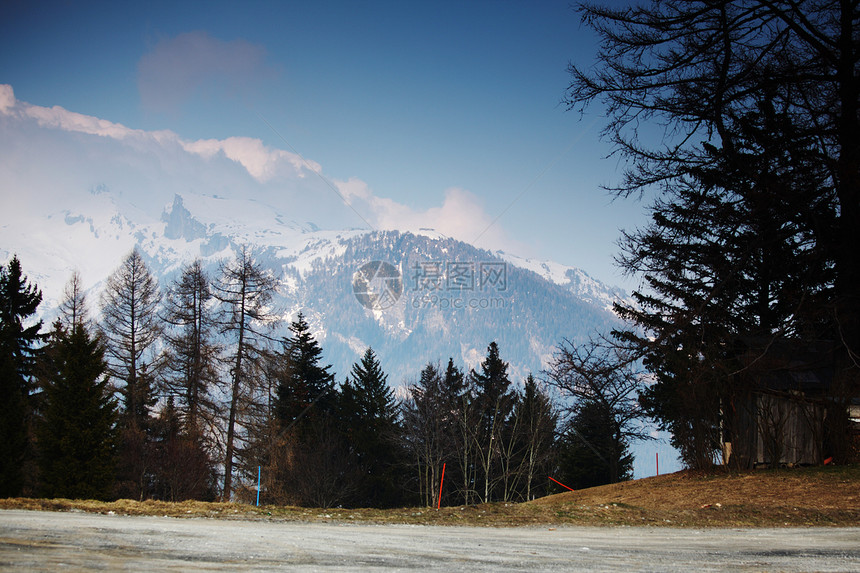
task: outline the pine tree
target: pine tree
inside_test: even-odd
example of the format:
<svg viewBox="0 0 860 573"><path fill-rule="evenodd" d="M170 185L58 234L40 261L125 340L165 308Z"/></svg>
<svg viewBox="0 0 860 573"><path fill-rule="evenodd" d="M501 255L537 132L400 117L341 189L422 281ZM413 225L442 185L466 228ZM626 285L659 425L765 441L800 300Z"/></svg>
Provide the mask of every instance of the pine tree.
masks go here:
<svg viewBox="0 0 860 573"><path fill-rule="evenodd" d="M312 418L318 413L330 414L334 412L336 401L334 382L334 376L330 371L331 365L321 366L322 348L312 334L303 314L299 313L298 318L289 326L292 336L283 342L282 363L283 367L276 391L275 408L276 417L284 428L297 422L302 417Z"/></svg>
<svg viewBox="0 0 860 573"><path fill-rule="evenodd" d="M634 292L635 305L618 305L618 313L636 327L619 334L622 340L641 350L657 381L643 393L643 403L663 428L672 431L674 443L689 466L702 467L709 465L719 444L719 427L732 424L720 418L720 402L736 403L745 389L732 387L732 372L737 369L732 350L738 340L772 340L777 337L813 340L827 339L828 285L832 280L830 256L816 245L816 234L830 227L834 218L830 202L820 200L822 177L811 163L809 147L768 100L763 102L754 117L739 121L746 128L734 138L732 151L707 147L715 165L692 170L690 178L674 186L653 208L652 224L638 232L625 235L622 262L629 271L641 272L649 288Z"/></svg>
<svg viewBox="0 0 860 573"><path fill-rule="evenodd" d="M577 408L568 426L560 445L560 480L576 490L631 479L633 457L629 452L627 442L620 438L611 410L606 404L596 401L584 401Z"/></svg>
<svg viewBox="0 0 860 573"><path fill-rule="evenodd" d="M529 374L525 382L522 395L517 402L513 415L517 430L514 438L517 443L516 451L520 457L517 464L517 470L524 485L519 488L520 496L527 501L541 495L546 490L537 486L538 483L545 483L544 475L548 475L552 465L551 461L555 439L555 434L558 417L548 395L542 392L533 376Z"/></svg>
<svg viewBox="0 0 860 573"><path fill-rule="evenodd" d="M860 370L856 357L860 351L860 234L860 104L858 76L857 5L850 2L788 2L782 1L714 2L662 0L621 7L581 3L582 18L601 36L597 67L573 66L568 102L572 108L604 101L608 123L604 131L630 165L616 191L621 196L658 192L650 228L626 237L622 264L627 272L645 275L645 287L635 294L636 304L619 310L634 323L624 340L644 349L648 366L658 379L644 400L652 414L670 431L689 466L709 465L719 443L719 403L732 403L738 390L728 383L734 344L740 337L763 337L765 346L780 337L789 337L799 347L834 341L834 400L844 406L860 393ZM641 138L650 120L664 137Z"/></svg>
<svg viewBox="0 0 860 573"><path fill-rule="evenodd" d="M409 386L410 399L403 405L404 431L405 440L416 470L419 500L423 505L432 506L438 498L438 487L442 464L445 460L446 440L441 422L442 401L441 378L438 367L432 363L428 363L420 372L418 382Z"/></svg>
<svg viewBox="0 0 860 573"><path fill-rule="evenodd" d="M331 365L321 365L323 352L301 312L289 328L292 335L283 341L282 351L275 355L274 373L276 381L273 409L274 423L277 429L268 463L275 478L282 499L294 504L326 506L349 503L358 489L361 478L356 461L344 431L344 423L337 418L340 396L334 384L334 374L330 372Z"/></svg>
<svg viewBox="0 0 860 573"><path fill-rule="evenodd" d="M463 373L453 362L450 357L444 372L436 363L428 363L420 372L418 381L408 387L409 399L402 404L404 441L417 475L417 487L420 503L429 506L435 506L440 502L439 489L444 464L445 478L441 494L441 503L445 505L468 504L472 498L477 460L474 456L474 420L469 414L471 402Z"/></svg>
<svg viewBox="0 0 860 573"><path fill-rule="evenodd" d="M212 462L207 453L199 432L187 429L185 421L176 407L173 396L169 396L165 404L152 424L152 431L156 444L153 492L156 498L174 502L192 499L199 500L214 500L215 482L215 474Z"/></svg>
<svg viewBox="0 0 860 573"><path fill-rule="evenodd" d="M450 485L442 490L442 501L450 505L469 504L474 490L476 463L474 456L475 449L471 435L474 425L473 406L466 378L462 370L453 363L453 356L449 358L440 386L439 407L436 415L439 419L439 429L442 441L441 455L446 469L446 482ZM454 464L447 461L453 460Z"/></svg>
<svg viewBox="0 0 860 573"><path fill-rule="evenodd" d="M39 332L43 323L39 320L29 326L25 324L35 313L42 299L42 293L23 276L20 261L14 256L7 266L0 265L0 497L19 496L23 483L21 468L27 449L27 420L30 414L29 400L31 389L36 346L43 337Z"/></svg>
<svg viewBox="0 0 860 573"><path fill-rule="evenodd" d="M481 362L481 372L472 371L471 376L473 387L475 420L477 424L475 428L474 440L479 458L482 500L487 503L492 499L496 482L502 479L499 464L502 453L501 446L502 436L514 405L515 396L510 390L510 381L507 374L508 364L501 359L496 342L490 342L486 358Z"/></svg>
<svg viewBox="0 0 860 573"><path fill-rule="evenodd" d="M353 502L356 505L372 507L391 507L402 501L396 470L402 459L398 441L400 431L398 406L393 391L387 383L387 378L373 350L368 347L360 362L353 365L350 379L342 386L340 397L341 405L339 418L357 464L361 471L363 478Z"/></svg>
<svg viewBox="0 0 860 573"><path fill-rule="evenodd" d="M396 422L397 414L396 400L393 391L388 385L387 376L383 371L380 363L372 348L368 348L358 363L353 364L350 378L347 383L354 394L355 402L359 416L369 421L372 428L384 428Z"/></svg>
<svg viewBox="0 0 860 573"><path fill-rule="evenodd" d="M67 330L60 323L56 324L45 359L45 370L47 377L43 384L44 396L44 414L38 426L39 465L41 472L41 489L44 496L77 499L108 499L115 479L115 459L117 440L116 419L116 405L110 393L106 376L105 349L100 339L89 334L81 319Z"/></svg>
<svg viewBox="0 0 860 573"><path fill-rule="evenodd" d="M455 415L461 400L467 391L465 377L461 369L454 364L453 357L450 356L444 374L441 380L441 393L445 401L443 416L449 418Z"/></svg>

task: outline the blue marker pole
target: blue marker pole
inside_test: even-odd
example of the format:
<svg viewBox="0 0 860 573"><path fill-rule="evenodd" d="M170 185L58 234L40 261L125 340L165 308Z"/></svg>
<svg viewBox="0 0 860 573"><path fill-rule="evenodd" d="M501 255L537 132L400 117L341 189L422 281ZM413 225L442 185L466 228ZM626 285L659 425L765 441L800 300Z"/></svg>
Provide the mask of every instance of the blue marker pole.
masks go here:
<svg viewBox="0 0 860 573"><path fill-rule="evenodd" d="M256 505L259 506L260 499L260 495L261 473L261 466L258 466L258 481L257 494Z"/></svg>

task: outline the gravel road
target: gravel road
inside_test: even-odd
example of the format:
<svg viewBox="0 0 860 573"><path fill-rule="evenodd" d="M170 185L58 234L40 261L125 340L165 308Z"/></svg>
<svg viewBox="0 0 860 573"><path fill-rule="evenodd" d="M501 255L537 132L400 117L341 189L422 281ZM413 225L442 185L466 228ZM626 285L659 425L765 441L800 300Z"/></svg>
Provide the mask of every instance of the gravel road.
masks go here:
<svg viewBox="0 0 860 573"><path fill-rule="evenodd" d="M185 519L8 510L0 512L0 568L28 571L123 570L127 571L208 570L395 571L399 570L480 571L756 571L860 571L860 528L766 529L712 529L559 527L497 528L418 526Z"/></svg>

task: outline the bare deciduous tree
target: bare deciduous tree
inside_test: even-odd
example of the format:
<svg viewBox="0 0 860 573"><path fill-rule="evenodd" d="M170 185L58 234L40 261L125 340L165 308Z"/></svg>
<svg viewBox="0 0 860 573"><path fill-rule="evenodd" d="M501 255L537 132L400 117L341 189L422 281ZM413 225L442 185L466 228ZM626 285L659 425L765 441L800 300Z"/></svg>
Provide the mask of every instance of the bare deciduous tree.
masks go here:
<svg viewBox="0 0 860 573"><path fill-rule="evenodd" d="M215 298L222 303L219 324L222 333L232 338L233 343L230 353L230 387L228 395L229 403L225 445L223 498L229 501L232 491L232 481L236 450L237 428L241 428L240 411L244 405L255 401L261 376L259 376L267 340L261 333L269 327L274 319L267 307L275 287L275 280L260 267L253 257L249 247L242 246L234 260L222 265L219 280L213 285Z"/></svg>
<svg viewBox="0 0 860 573"><path fill-rule="evenodd" d="M209 280L198 259L184 269L179 279L171 285L166 294L164 307L163 318L168 327L165 332L167 349L165 385L168 393L177 397L178 409L182 414L183 423L188 433L203 434L212 430L217 421L219 408L213 394L219 383L219 375L217 364L219 349L214 341L215 317Z"/></svg>
<svg viewBox="0 0 860 573"><path fill-rule="evenodd" d="M136 423L144 423L152 405L152 376L155 360L150 351L161 333L158 310L161 299L156 281L151 274L139 251L135 248L109 277L101 301L102 322L101 327L105 341L110 375L123 385L118 389L124 400L124 413Z"/></svg>
<svg viewBox="0 0 860 573"><path fill-rule="evenodd" d="M597 404L608 414L612 432L610 451L600 453L609 465L611 481L617 481L620 474L620 462L627 444L630 440L648 439L649 435L640 423L644 415L638 403L638 395L643 386L642 373L635 368L635 362L621 350L605 341L592 339L588 343L576 345L567 340L559 345L546 373L547 382L570 400L568 411L574 414L582 405Z"/></svg>
<svg viewBox="0 0 860 573"><path fill-rule="evenodd" d="M60 303L59 308L63 324L69 331L76 325L82 325L89 328L90 322L88 313L86 293L84 291L80 274L76 269L73 273L69 281L64 288L63 300Z"/></svg>

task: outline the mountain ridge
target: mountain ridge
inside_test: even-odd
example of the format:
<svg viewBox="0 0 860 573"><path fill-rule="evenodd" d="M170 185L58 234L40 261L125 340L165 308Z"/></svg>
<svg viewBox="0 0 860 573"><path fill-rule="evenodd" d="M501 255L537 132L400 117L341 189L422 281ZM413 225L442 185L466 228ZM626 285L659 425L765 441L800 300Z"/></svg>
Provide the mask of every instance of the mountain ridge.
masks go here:
<svg viewBox="0 0 860 573"><path fill-rule="evenodd" d="M265 221L254 228L241 225L241 219L260 213L259 205L230 201L235 212L246 211L235 220L219 213L221 197L175 194L172 203L164 205L157 217L123 204L124 198L103 185L92 188L88 199L45 216L41 222L28 221L47 239L31 246L25 240L10 246L8 225L3 228L3 244L14 248L0 250L7 261L16 252L28 274L44 290L45 300L41 315L49 318L54 312L64 283L81 264L89 268L83 280L95 313L102 283L132 248L139 248L162 288L180 273L182 266L199 257L213 279L220 263L233 257L240 245L249 245L258 263L274 275L279 284L273 308L281 321L273 335L285 335L285 325L300 311L304 312L338 375L345 375L367 346L372 346L389 369L394 386L410 381L425 363L451 358L468 368L477 367L490 341L498 342L515 380L545 368L554 348L563 339L583 339L594 330L612 325L615 318L608 307L625 293L591 278L580 269L478 248L426 228L419 234L398 231L322 230L268 213ZM401 274L402 293L389 309L366 308L355 296L354 279L360 267L373 261L389 263ZM480 273L488 268L505 277L505 285L489 284ZM38 260L47 258L64 263L64 268L39 269ZM100 253L94 266L88 252ZM53 246L40 254L32 252L49 244Z"/></svg>

